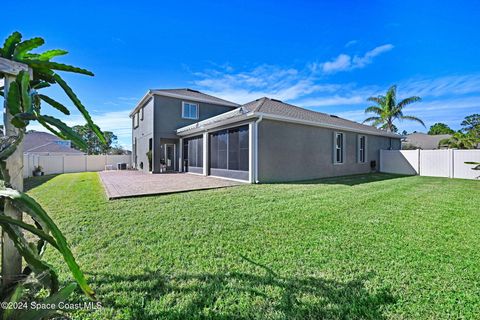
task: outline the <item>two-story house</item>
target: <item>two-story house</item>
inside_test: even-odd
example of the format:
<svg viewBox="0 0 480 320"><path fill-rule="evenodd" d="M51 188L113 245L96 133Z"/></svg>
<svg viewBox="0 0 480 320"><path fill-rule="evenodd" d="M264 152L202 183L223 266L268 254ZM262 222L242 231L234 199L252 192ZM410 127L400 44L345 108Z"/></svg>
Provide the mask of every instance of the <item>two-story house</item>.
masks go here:
<svg viewBox="0 0 480 320"><path fill-rule="evenodd" d="M169 90L151 90L144 96L131 113L133 128L133 160L135 169L157 173L179 171L245 181L252 183L265 182L305 180L325 177L366 173L378 170L380 149L400 149L400 135L331 115L302 108L274 99L263 97L240 106L234 103L190 89L171 89Z"/></svg>
<svg viewBox="0 0 480 320"><path fill-rule="evenodd" d="M130 114L132 121L132 152L134 168L148 172L157 173L164 172L179 171L183 161L178 158L180 154L180 138L176 133L177 129L218 115L237 108L238 104L212 96L190 89L164 89L156 90L152 89L147 92Z"/></svg>

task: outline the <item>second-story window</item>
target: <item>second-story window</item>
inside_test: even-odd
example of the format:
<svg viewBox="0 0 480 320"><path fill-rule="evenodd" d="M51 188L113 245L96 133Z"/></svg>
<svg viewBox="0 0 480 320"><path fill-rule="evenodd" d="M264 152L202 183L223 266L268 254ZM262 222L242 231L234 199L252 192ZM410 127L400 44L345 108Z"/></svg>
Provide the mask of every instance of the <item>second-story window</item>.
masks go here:
<svg viewBox="0 0 480 320"><path fill-rule="evenodd" d="M182 118L189 119L198 119L199 109L199 105L194 103L184 102L182 102Z"/></svg>
<svg viewBox="0 0 480 320"><path fill-rule="evenodd" d="M139 112L136 112L133 116L133 127L136 128L139 126Z"/></svg>

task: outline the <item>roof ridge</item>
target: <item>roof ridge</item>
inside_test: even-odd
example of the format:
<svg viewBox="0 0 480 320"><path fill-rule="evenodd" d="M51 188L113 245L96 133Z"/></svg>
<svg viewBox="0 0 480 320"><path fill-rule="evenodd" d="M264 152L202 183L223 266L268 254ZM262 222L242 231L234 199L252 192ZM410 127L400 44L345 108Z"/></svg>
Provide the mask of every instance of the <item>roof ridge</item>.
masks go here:
<svg viewBox="0 0 480 320"><path fill-rule="evenodd" d="M270 99L267 97L263 97L259 99L258 98L259 102L257 106L256 106L252 112L255 112L260 110L260 109L264 104L267 99Z"/></svg>

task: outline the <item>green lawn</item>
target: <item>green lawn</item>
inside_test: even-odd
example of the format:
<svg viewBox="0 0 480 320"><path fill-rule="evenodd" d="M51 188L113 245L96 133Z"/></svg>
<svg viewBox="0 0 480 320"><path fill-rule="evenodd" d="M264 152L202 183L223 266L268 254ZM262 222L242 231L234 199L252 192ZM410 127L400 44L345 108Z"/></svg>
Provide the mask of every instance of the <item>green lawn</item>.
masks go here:
<svg viewBox="0 0 480 320"><path fill-rule="evenodd" d="M96 312L77 312L74 317L80 319L182 319L198 318L229 319L319 319L323 318L414 319L478 318L480 312L480 181L422 177L403 177L381 174L332 179L296 184L252 185L152 197L106 201L97 173L79 173L29 180L30 194L45 206L65 233L77 258L104 307ZM49 249L46 256L60 270L63 280L68 275L58 256ZM84 300L79 293L73 300Z"/></svg>

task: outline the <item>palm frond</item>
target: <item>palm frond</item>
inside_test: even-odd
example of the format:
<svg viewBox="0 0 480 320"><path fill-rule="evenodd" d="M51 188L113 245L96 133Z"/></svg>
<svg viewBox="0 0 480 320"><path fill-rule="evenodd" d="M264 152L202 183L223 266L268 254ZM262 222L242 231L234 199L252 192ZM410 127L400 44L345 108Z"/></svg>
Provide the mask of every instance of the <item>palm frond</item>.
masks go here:
<svg viewBox="0 0 480 320"><path fill-rule="evenodd" d="M422 124L422 126L426 127L424 122L420 119L418 117L412 116L407 116L403 115L399 118L401 119L415 121L421 124Z"/></svg>
<svg viewBox="0 0 480 320"><path fill-rule="evenodd" d="M376 113L374 114L381 115L383 113L383 109L381 107L375 106L370 106L365 109L365 113Z"/></svg>
<svg viewBox="0 0 480 320"><path fill-rule="evenodd" d="M368 101L374 102L380 105L383 105L385 102L385 96L381 96L381 95L376 97L374 96L367 98L367 102Z"/></svg>
<svg viewBox="0 0 480 320"><path fill-rule="evenodd" d="M378 119L382 119L380 117L372 116L373 117L369 117L362 122L363 123L365 123L380 120Z"/></svg>
<svg viewBox="0 0 480 320"><path fill-rule="evenodd" d="M405 106L415 102L421 101L422 99L420 97L416 96L411 96L413 97L406 98L399 102L397 106L399 109L403 109Z"/></svg>

